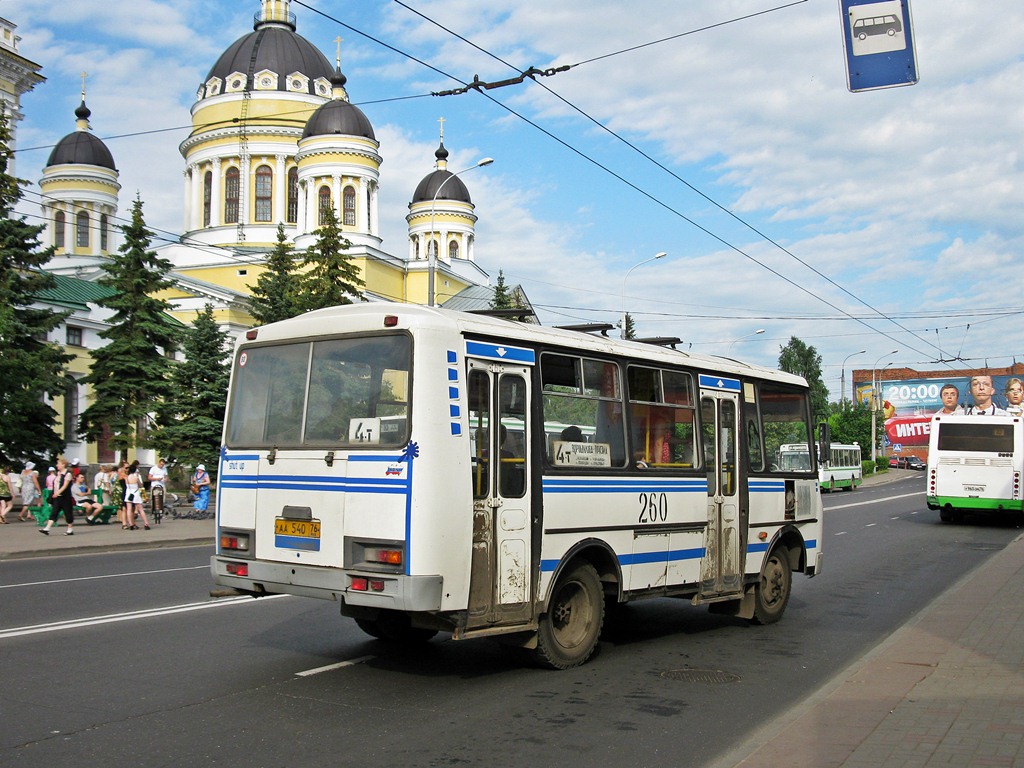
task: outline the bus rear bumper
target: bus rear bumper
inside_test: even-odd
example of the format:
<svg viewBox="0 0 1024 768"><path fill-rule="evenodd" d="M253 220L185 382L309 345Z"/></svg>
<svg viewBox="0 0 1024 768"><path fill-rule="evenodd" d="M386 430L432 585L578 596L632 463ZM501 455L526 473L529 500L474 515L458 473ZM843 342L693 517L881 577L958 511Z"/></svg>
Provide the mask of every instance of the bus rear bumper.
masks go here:
<svg viewBox="0 0 1024 768"><path fill-rule="evenodd" d="M440 610L444 579L439 575L410 576L399 574L387 574L249 560L240 560L216 555L211 558L211 572L217 584L256 595L273 594L288 594L343 602L347 604L390 610L425 612Z"/></svg>

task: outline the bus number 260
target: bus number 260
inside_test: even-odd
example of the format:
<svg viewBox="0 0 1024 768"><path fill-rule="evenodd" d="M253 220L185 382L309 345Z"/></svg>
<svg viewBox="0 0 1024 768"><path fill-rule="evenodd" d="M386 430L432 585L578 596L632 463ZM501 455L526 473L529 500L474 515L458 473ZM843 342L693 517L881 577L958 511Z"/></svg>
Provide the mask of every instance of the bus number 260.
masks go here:
<svg viewBox="0 0 1024 768"><path fill-rule="evenodd" d="M668 508L667 497L665 493L652 493L639 493L638 500L640 505L639 524L643 524L661 522L666 522L668 515Z"/></svg>

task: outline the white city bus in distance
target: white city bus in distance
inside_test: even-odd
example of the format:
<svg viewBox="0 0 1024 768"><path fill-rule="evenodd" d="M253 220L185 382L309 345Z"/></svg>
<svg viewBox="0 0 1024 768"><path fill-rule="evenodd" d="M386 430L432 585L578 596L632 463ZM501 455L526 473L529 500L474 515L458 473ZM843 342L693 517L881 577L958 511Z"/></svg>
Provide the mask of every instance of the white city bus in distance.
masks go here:
<svg viewBox="0 0 1024 768"><path fill-rule="evenodd" d="M938 510L942 522L959 521L965 513L1011 513L1019 515L1024 511L1021 484L1024 467L1024 419L1015 416L937 415L932 420L929 442L926 495L928 509Z"/></svg>
<svg viewBox="0 0 1024 768"><path fill-rule="evenodd" d="M606 602L670 595L763 624L779 620L789 600L794 570L814 576L822 567L822 509L814 467L786 470L773 463L780 443L812 445L808 387L798 376L731 361L567 330L413 305L367 303L321 310L247 332L236 346L221 455L217 505L218 544L210 565L216 582L253 595L292 594L333 600L369 634L392 641L424 640L443 630L457 639L496 635L530 650L541 664L564 669L587 661L601 633Z"/></svg>
<svg viewBox="0 0 1024 768"><path fill-rule="evenodd" d="M858 443L848 444L833 443L828 447L826 458L819 463L819 474L820 484L823 491L832 491L838 489L853 491L863 483L863 471L861 453L861 449Z"/></svg>

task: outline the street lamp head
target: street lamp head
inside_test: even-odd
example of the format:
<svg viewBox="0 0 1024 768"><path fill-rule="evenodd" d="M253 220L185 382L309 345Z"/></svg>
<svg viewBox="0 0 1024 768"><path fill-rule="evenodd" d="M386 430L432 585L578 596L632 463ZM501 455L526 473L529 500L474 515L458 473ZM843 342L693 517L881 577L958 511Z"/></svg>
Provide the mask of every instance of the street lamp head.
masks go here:
<svg viewBox="0 0 1024 768"><path fill-rule="evenodd" d="M477 162L475 167L480 167L489 165L493 163L494 159L489 157L485 157Z"/></svg>
<svg viewBox="0 0 1024 768"><path fill-rule="evenodd" d="M667 256L667 252L662 251L664 252L658 252L654 257L654 259L660 259L666 256Z"/></svg>

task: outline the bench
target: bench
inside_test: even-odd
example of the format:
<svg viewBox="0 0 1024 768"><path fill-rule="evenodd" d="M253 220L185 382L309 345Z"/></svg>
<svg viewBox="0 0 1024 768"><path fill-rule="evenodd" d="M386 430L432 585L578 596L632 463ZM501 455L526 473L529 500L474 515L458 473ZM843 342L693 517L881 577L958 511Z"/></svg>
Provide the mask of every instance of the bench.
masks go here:
<svg viewBox="0 0 1024 768"><path fill-rule="evenodd" d="M111 517L116 514L118 507L112 504L104 505L100 511L94 514L93 518L90 524L94 525L99 524L108 524ZM98 503L103 504L103 491L100 489L95 489L92 493ZM73 508L77 512L85 514L85 509L77 505Z"/></svg>
<svg viewBox="0 0 1024 768"><path fill-rule="evenodd" d="M37 522L38 527L43 527L50 516L52 509L50 503L52 491L43 488L41 497L38 504L28 506L28 511Z"/></svg>
<svg viewBox="0 0 1024 768"><path fill-rule="evenodd" d="M52 508L50 501L52 493L49 489L44 489L39 505L29 506L28 510L41 528L51 516ZM96 513L91 524L107 524L109 520L117 511L117 507L113 505L104 505L100 512ZM94 490L93 495L100 504L103 500L103 490ZM85 511L83 507L76 505L74 511L84 515Z"/></svg>

